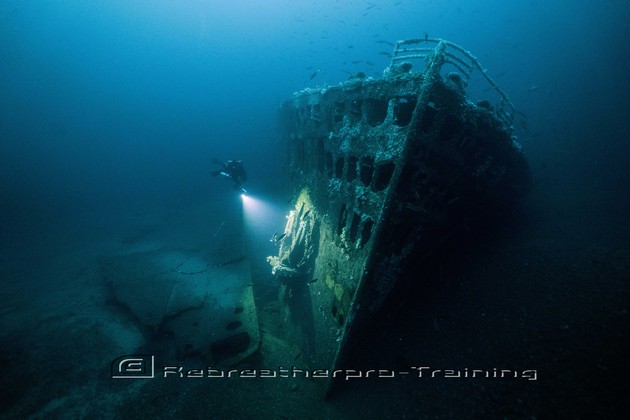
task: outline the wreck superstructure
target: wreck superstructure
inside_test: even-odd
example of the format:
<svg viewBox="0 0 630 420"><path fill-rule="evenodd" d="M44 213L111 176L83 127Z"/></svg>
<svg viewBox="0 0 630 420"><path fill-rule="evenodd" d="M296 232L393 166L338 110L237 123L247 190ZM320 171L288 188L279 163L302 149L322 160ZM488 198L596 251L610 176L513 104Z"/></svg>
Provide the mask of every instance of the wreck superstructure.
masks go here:
<svg viewBox="0 0 630 420"><path fill-rule="evenodd" d="M352 341L381 307L399 280L414 273L416 281L423 281L413 270L461 229L470 229L480 220L501 212L523 191L529 181L526 162L512 136L511 120L515 112L513 105L471 54L455 44L443 40L427 38L397 42L390 65L378 81L358 73L337 86L302 90L281 106L280 126L287 153L287 190L295 198L295 208L289 213L278 255L267 258L281 284L280 295L290 339L300 348L303 361L314 369L352 367L344 358ZM486 101L475 104L468 100L465 91L471 72L477 69L499 98L494 106ZM422 71L414 71L410 59L422 63ZM329 391L333 377L325 387Z"/></svg>

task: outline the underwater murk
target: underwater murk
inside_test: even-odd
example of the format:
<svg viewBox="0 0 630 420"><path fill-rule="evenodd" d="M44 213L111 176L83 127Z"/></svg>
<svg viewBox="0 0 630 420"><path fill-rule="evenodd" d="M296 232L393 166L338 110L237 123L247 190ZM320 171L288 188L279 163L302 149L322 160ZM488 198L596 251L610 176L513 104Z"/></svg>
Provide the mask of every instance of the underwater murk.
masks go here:
<svg viewBox="0 0 630 420"><path fill-rule="evenodd" d="M623 379L627 374L630 247L628 158L630 154L628 25L630 8L627 2L453 1L166 1L52 2L6 0L0 7L0 218L2 251L0 255L0 415L4 418L431 418L618 418L629 411Z"/></svg>

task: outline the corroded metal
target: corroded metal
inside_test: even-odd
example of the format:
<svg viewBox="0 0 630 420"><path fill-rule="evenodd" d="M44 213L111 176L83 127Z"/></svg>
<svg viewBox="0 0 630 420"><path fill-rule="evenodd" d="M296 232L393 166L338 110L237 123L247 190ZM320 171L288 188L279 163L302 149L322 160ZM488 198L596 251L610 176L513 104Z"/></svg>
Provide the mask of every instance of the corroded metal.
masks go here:
<svg viewBox="0 0 630 420"><path fill-rule="evenodd" d="M467 229L489 213L503 211L525 187L529 181L526 163L513 137L503 105L494 108L486 101L476 105L467 99L465 91L467 75L442 73L454 54L451 42L438 42L436 47L422 57L425 61L422 71L413 71L410 63L394 59L378 81L359 74L336 86L300 91L282 105L280 113L281 134L286 145L287 167L287 190L295 198L295 206L289 215L278 255L267 258L281 284L280 295L290 339L301 348L301 357L312 369L328 369L331 378L324 388L329 392L334 369L351 366L344 358L354 338L365 328L399 281L461 229Z"/></svg>

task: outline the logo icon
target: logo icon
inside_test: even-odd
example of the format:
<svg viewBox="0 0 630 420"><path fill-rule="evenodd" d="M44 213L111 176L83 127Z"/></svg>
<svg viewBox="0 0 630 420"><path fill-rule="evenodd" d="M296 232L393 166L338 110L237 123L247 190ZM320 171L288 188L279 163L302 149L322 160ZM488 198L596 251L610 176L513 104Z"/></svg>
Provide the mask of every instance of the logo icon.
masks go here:
<svg viewBox="0 0 630 420"><path fill-rule="evenodd" d="M126 356L122 356L114 360L111 365L111 377L117 379L149 379L154 378L154 360L155 356L151 355L128 355Z"/></svg>

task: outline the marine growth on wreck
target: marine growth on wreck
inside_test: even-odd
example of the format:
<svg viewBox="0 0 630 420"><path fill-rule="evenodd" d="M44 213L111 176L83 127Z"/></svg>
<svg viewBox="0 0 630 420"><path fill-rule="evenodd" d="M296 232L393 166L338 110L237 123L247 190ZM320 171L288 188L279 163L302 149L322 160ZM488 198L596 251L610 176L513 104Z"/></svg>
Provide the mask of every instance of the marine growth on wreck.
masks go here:
<svg viewBox="0 0 630 420"><path fill-rule="evenodd" d="M363 73L335 86L298 91L280 107L280 124L286 159L286 190L294 198L295 206L288 216L278 254L267 258L280 283L280 297L290 338L301 350L303 362L314 368L338 369L347 364L344 358L354 338L363 330L386 300L399 280L452 238L460 229L470 229L482 221L507 211L516 198L526 190L529 180L527 165L513 134L511 123L516 110L507 96L490 77L474 56L461 47L445 40L426 38L400 41L396 44L390 66L386 68L381 79L366 78ZM467 98L466 89L473 71L481 72L481 79L499 99L494 105L487 101L474 103ZM333 380L332 376L323 391L328 393Z"/></svg>

